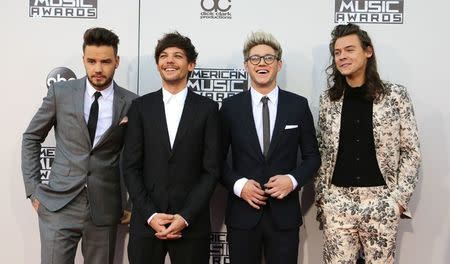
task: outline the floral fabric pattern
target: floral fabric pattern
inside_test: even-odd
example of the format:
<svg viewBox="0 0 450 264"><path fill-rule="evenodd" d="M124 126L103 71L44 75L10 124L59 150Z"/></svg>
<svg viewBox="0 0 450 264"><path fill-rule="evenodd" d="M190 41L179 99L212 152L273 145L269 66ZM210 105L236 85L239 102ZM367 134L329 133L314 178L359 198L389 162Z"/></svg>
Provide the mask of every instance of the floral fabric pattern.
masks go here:
<svg viewBox="0 0 450 264"><path fill-rule="evenodd" d="M418 174L421 158L419 147L418 132L412 103L405 87L388 82L384 82L386 93L383 98L373 104L373 130L376 156L379 167L386 183L392 199L404 208L403 217L412 217L407 206L418 180ZM323 196L331 186L331 181L338 151L339 137L343 97L336 101L331 101L326 91L320 98L320 105L318 127L318 140L322 163L315 181L316 201L318 212L317 218L323 227Z"/></svg>
<svg viewBox="0 0 450 264"><path fill-rule="evenodd" d="M366 264L379 264L394 263L394 259L396 244L395 244L400 215L400 211L396 201L393 200L387 186L371 187L337 187L332 185L328 190L327 194L323 198L324 240L323 261L327 264L355 264L361 247L364 249Z"/></svg>

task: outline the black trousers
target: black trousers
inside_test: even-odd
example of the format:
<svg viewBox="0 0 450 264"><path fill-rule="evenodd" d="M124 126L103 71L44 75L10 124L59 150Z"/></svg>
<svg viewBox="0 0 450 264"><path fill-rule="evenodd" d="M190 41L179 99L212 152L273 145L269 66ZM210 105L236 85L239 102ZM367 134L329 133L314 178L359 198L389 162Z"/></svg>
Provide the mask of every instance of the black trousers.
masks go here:
<svg viewBox="0 0 450 264"><path fill-rule="evenodd" d="M194 237L184 237L174 240L161 240L154 236L150 237L143 237L130 234L128 249L128 257L130 264L163 264L167 253L168 253L172 264L209 264L209 253L210 237L208 236Z"/></svg>
<svg viewBox="0 0 450 264"><path fill-rule="evenodd" d="M290 229L282 230L275 228L272 222L270 213L265 210L259 223L253 229L241 229L228 227L228 234L227 239L229 244L231 264L260 264L262 261L262 252L264 252L265 264L298 264L299 231L298 227Z"/></svg>

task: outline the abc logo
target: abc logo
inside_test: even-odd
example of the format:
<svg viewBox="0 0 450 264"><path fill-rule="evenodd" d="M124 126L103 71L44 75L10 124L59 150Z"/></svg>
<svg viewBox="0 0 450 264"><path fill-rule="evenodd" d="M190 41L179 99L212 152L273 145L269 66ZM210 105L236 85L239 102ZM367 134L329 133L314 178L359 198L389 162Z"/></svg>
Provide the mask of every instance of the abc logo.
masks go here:
<svg viewBox="0 0 450 264"><path fill-rule="evenodd" d="M48 75L46 79L46 84L48 89L53 83L58 82L73 80L75 80L77 78L74 72L71 70L65 67L60 67L53 69Z"/></svg>

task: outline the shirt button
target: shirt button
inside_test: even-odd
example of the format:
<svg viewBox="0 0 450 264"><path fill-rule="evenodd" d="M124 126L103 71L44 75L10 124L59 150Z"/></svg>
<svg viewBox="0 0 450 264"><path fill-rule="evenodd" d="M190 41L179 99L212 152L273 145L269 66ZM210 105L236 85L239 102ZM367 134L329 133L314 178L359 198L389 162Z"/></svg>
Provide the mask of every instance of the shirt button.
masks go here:
<svg viewBox="0 0 450 264"><path fill-rule="evenodd" d="M356 161L360 161L360 158L358 157L356 157Z"/></svg>
<svg viewBox="0 0 450 264"><path fill-rule="evenodd" d="M358 143L361 141L358 139L354 140Z"/></svg>

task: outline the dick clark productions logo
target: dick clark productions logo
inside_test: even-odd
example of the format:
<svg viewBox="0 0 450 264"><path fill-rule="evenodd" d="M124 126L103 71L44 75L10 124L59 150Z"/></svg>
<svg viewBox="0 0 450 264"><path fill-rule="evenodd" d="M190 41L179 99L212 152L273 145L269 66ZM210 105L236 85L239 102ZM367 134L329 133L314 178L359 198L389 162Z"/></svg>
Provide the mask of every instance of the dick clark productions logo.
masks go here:
<svg viewBox="0 0 450 264"><path fill-rule="evenodd" d="M200 4L203 11L202 11L200 15L200 19L231 19L232 15L230 10L232 6L231 4L231 0L201 0Z"/></svg>

